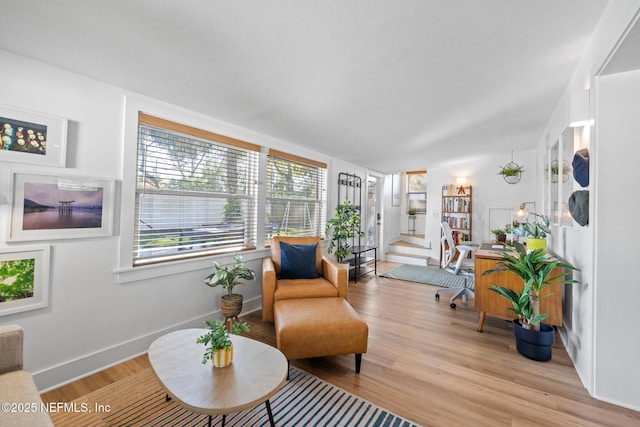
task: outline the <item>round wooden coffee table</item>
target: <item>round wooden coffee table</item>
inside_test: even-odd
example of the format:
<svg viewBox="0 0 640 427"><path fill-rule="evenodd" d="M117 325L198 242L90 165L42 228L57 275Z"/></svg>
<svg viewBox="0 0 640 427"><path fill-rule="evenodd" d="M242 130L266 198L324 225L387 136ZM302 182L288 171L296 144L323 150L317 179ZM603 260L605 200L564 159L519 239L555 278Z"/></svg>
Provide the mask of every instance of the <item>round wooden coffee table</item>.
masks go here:
<svg viewBox="0 0 640 427"><path fill-rule="evenodd" d="M284 355L275 348L260 342L240 336L233 336L234 356L232 364L224 368L214 368L211 363L202 364L202 356L205 350L204 345L196 343L197 338L208 331L206 329L186 329L169 333L155 340L148 349L150 363L156 376L167 392L167 399L172 398L191 411L209 415L209 425L213 415L223 415L223 425L227 414L249 409L265 402L271 425L274 425L269 399L278 391L287 379L288 371L288 364Z"/></svg>

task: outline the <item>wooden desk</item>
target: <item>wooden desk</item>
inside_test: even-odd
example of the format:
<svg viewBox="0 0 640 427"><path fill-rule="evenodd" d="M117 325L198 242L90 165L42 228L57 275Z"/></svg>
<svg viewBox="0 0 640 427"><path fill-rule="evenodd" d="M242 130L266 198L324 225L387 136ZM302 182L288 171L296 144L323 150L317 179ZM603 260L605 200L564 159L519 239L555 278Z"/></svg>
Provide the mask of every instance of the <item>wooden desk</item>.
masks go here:
<svg viewBox="0 0 640 427"><path fill-rule="evenodd" d="M494 292L489 290L491 284L495 284L519 291L524 287L523 280L511 272L506 271L483 276L484 271L498 268L497 262L501 260L502 250L491 249L491 244L483 244L475 253L475 272L474 293L475 309L481 312L477 331L482 332L486 314L506 319L513 319L517 317L514 312L508 309L512 305L505 298ZM544 289L541 296L550 295L540 300L540 312L549 314L544 323L556 326L562 326L562 288L560 284L561 280L557 279L556 283ZM561 273L562 269L558 267L552 271L551 277Z"/></svg>

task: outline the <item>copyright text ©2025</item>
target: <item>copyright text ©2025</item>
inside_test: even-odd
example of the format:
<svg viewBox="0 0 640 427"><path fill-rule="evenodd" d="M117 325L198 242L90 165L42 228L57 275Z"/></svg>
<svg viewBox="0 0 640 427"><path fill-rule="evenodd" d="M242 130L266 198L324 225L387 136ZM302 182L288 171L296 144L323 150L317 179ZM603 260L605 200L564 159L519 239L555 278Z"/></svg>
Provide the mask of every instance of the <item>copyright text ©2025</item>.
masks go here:
<svg viewBox="0 0 640 427"><path fill-rule="evenodd" d="M45 412L49 413L64 412L82 413L101 412L108 413L111 409L110 405L100 404L99 403L91 404L84 402L49 402L45 403L27 402L4 402L0 404L0 412L11 413Z"/></svg>

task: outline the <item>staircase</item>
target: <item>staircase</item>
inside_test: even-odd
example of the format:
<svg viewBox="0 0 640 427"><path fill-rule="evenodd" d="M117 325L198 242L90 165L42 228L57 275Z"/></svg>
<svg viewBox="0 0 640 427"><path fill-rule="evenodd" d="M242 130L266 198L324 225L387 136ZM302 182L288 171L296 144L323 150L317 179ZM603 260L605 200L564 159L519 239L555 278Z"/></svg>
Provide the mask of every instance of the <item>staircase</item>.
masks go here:
<svg viewBox="0 0 640 427"><path fill-rule="evenodd" d="M427 255L427 251L424 245L424 235L416 234L411 234L401 233L399 240L394 241L389 244L389 250L386 254L385 260L400 263L426 266L432 264L437 265L438 261Z"/></svg>

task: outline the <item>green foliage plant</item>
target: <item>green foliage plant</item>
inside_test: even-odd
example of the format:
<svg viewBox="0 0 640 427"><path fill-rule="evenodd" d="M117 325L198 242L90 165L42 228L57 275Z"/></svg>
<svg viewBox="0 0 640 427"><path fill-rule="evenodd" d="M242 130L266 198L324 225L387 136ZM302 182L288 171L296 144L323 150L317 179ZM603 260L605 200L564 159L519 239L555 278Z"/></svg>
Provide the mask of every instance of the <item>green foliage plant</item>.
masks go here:
<svg viewBox="0 0 640 427"><path fill-rule="evenodd" d="M499 229L494 229L490 230L491 233L497 236L497 235L506 234L506 233L505 229L503 229L497 228Z"/></svg>
<svg viewBox="0 0 640 427"><path fill-rule="evenodd" d="M485 271L482 275L487 275L499 272L510 271L523 280L524 285L522 290L518 292L500 285L491 284L490 290L502 296L512 304L511 310L517 315L522 326L526 328L539 331L540 327L539 323L546 318L549 314L540 314L540 299L553 294L541 295L542 291L547 287L555 283L566 284L579 283L573 279L565 279L567 272L563 270L560 274L551 275L556 266L565 269L577 270L574 266L554 258L547 257L544 251L539 249L528 252L520 242L515 242L511 248L513 252L508 251L501 254L501 260L497 262L498 268Z"/></svg>
<svg viewBox="0 0 640 427"><path fill-rule="evenodd" d="M349 241L356 237L365 237L365 234L360 230L361 226L361 216L358 207L347 200L338 206L333 217L326 222L325 229L326 234L331 236L328 248L328 253L333 254L338 262L342 262L346 256L352 253L350 249Z"/></svg>
<svg viewBox="0 0 640 427"><path fill-rule="evenodd" d="M550 225L550 221L548 216L542 214L532 213L535 219L531 222L528 221L522 224L527 236L534 238L546 238L548 234L552 234L549 225Z"/></svg>
<svg viewBox="0 0 640 427"><path fill-rule="evenodd" d="M524 171L522 166L518 166L516 167L506 167L502 168L500 172L497 173L506 176L516 176Z"/></svg>
<svg viewBox="0 0 640 427"><path fill-rule="evenodd" d="M230 336L231 334L238 335L249 332L250 328L246 322L235 322L232 324L230 332L225 329L223 322L217 321L205 320L206 325L211 329L208 332L199 337L196 342L205 345L205 352L203 355L202 363L205 364L210 361L215 352L222 349L229 350L232 344Z"/></svg>
<svg viewBox="0 0 640 427"><path fill-rule="evenodd" d="M230 266L223 266L218 262L214 260L214 264L216 271L205 278L205 284L211 287L222 286L227 292L229 296L233 295L234 287L239 284L241 279L248 280L256 280L255 271L247 267L246 266L246 262L240 254L236 253L234 256L235 263Z"/></svg>

